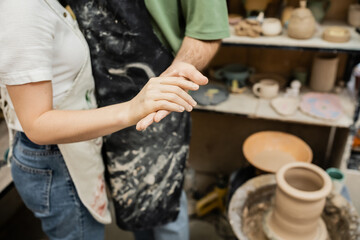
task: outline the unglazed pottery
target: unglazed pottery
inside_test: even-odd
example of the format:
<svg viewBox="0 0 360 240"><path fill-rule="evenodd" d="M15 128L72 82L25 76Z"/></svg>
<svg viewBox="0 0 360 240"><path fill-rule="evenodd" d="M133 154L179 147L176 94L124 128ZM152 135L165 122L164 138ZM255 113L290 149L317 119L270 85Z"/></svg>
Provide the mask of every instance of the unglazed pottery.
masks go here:
<svg viewBox="0 0 360 240"><path fill-rule="evenodd" d="M340 118L342 114L342 109L339 97L335 94L331 94L312 92L310 92L303 95L300 104L300 109L305 113L309 115L320 119L334 121Z"/></svg>
<svg viewBox="0 0 360 240"><path fill-rule="evenodd" d="M292 38L301 39L308 39L312 37L315 32L316 24L316 22L314 17L311 11L307 8L306 7L306 1L300 1L300 8L297 8L293 11L289 20L288 27L288 36Z"/></svg>
<svg viewBox="0 0 360 240"><path fill-rule="evenodd" d="M279 84L277 81L270 79L263 79L259 82L255 84L254 84L252 89L254 94L260 98L269 99L273 98L277 96L279 91Z"/></svg>
<svg viewBox="0 0 360 240"><path fill-rule="evenodd" d="M294 7L290 6L286 6L282 12L281 19L281 23L282 21L283 26L287 27L288 23L289 20L291 16L293 11L294 11Z"/></svg>
<svg viewBox="0 0 360 240"><path fill-rule="evenodd" d="M331 42L335 42L340 43L349 41L351 36L349 30L345 28L336 26L331 26L333 27L328 27L323 31L322 38L327 41Z"/></svg>
<svg viewBox="0 0 360 240"><path fill-rule="evenodd" d="M301 139L291 134L274 131L263 131L250 135L245 141L243 145L243 152L245 157L251 165L264 172L274 173L275 172L284 165L291 162L311 162L313 156L311 148Z"/></svg>
<svg viewBox="0 0 360 240"><path fill-rule="evenodd" d="M325 223L321 218L321 215L325 206L326 198L331 191L332 187L331 179L325 171L316 165L308 163L294 162L285 165L277 171L276 176L277 187L276 187L274 207L266 214L264 220L264 231L269 239L286 240L324 240L328 239L328 235Z"/></svg>
<svg viewBox="0 0 360 240"><path fill-rule="evenodd" d="M353 26L356 27L360 27L360 4L353 4L349 6L348 15L348 23Z"/></svg>
<svg viewBox="0 0 360 240"><path fill-rule="evenodd" d="M275 111L281 115L287 116L295 114L297 112L299 105L300 102L298 98L292 97L277 97L271 101L271 105L275 110Z"/></svg>
<svg viewBox="0 0 360 240"><path fill-rule="evenodd" d="M311 74L310 79L310 88L316 91L325 92L331 91L334 87L336 79L339 59L336 54L325 53L323 54L319 54L315 57L313 61Z"/></svg>
<svg viewBox="0 0 360 240"><path fill-rule="evenodd" d="M233 231L238 240L270 240L266 236L263 230L264 218L273 207L276 188L276 183L275 174L263 174L251 177L249 176L247 181L239 187L237 184L243 179L244 174L233 176L229 184L230 188L229 192L235 192L229 196L230 200L228 206L228 218ZM322 218L326 224L328 231L329 239L345 240L358 239L360 235L360 218L353 204L347 200L340 194L330 194L326 199L325 207L322 213Z"/></svg>
<svg viewBox="0 0 360 240"><path fill-rule="evenodd" d="M280 20L276 18L265 18L262 24L262 31L263 35L268 36L274 36L279 35L282 31L282 25Z"/></svg>
<svg viewBox="0 0 360 240"><path fill-rule="evenodd" d="M259 82L264 79L269 79L277 81L280 89L284 89L286 87L287 81L285 77L279 74L273 73L255 73L251 74L248 80L251 87L255 84Z"/></svg>

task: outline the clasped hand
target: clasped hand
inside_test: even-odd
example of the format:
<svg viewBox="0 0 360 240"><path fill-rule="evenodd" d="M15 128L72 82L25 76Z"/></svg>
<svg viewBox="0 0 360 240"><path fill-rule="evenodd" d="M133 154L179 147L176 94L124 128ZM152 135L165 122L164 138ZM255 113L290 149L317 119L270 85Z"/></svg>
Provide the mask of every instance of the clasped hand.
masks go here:
<svg viewBox="0 0 360 240"><path fill-rule="evenodd" d="M142 106L143 108L141 120L137 122L136 129L140 131L144 130L154 122L158 122L165 117L172 111L176 112L191 111L196 104L195 100L187 93L188 89L193 91L198 90L199 85L204 85L208 83L208 79L196 69L193 65L183 62L174 62L170 67L157 78L152 78L132 101L135 100L133 107Z"/></svg>

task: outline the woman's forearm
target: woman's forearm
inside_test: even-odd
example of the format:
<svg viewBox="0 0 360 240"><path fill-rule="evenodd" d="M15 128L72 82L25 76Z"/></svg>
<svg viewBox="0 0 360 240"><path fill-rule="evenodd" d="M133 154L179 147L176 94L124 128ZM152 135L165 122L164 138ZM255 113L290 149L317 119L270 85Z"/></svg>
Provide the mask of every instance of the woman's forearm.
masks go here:
<svg viewBox="0 0 360 240"><path fill-rule="evenodd" d="M54 110L48 111L39 116L32 124L24 129L25 132L32 141L38 144L53 144L77 142L87 140L106 135L130 126L134 124L134 120L130 116L129 102L96 109L86 110Z"/></svg>

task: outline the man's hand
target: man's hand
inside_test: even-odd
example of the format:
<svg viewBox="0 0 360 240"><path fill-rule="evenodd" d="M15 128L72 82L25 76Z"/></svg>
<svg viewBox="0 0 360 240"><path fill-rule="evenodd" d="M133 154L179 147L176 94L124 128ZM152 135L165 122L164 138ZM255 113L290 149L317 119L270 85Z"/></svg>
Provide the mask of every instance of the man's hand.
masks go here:
<svg viewBox="0 0 360 240"><path fill-rule="evenodd" d="M208 83L208 79L199 71L191 64L179 61L174 61L159 77L183 77L199 85L205 85ZM159 122L171 112L164 110L159 110L159 111L152 113L148 115L137 123L136 128L137 130L142 131L144 130L154 122Z"/></svg>

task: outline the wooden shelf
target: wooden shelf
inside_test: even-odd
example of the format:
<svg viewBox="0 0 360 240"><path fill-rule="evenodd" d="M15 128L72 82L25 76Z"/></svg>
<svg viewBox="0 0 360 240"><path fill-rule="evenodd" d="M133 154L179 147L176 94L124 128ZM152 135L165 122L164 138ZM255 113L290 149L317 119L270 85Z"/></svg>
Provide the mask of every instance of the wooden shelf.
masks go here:
<svg viewBox="0 0 360 240"><path fill-rule="evenodd" d="M340 22L328 22L317 26L316 32L311 39L301 40L291 38L287 36L286 30L284 30L282 34L278 36L263 36L255 38L239 36L235 35L233 26L230 26L231 37L223 39L223 45L239 45L246 46L263 47L267 47L289 49L308 49L328 51L349 52L360 52L360 34L355 31L355 28ZM330 42L323 40L321 36L324 29L329 26L341 26L347 28L350 32L351 38L348 42L342 43L336 43Z"/></svg>
<svg viewBox="0 0 360 240"><path fill-rule="evenodd" d="M288 116L282 116L275 111L270 104L270 100L256 98L248 88L242 94L230 94L228 100L214 106L196 106L195 109L208 111L212 111L226 113L242 115L254 118L258 118L288 122L293 122L314 125L348 128L353 124L353 120L356 102L349 92L345 88L342 93L338 94L342 106L343 112L342 116L337 121L328 121L312 117L304 113L299 109L294 115ZM309 90L302 91L301 95L302 95Z"/></svg>

